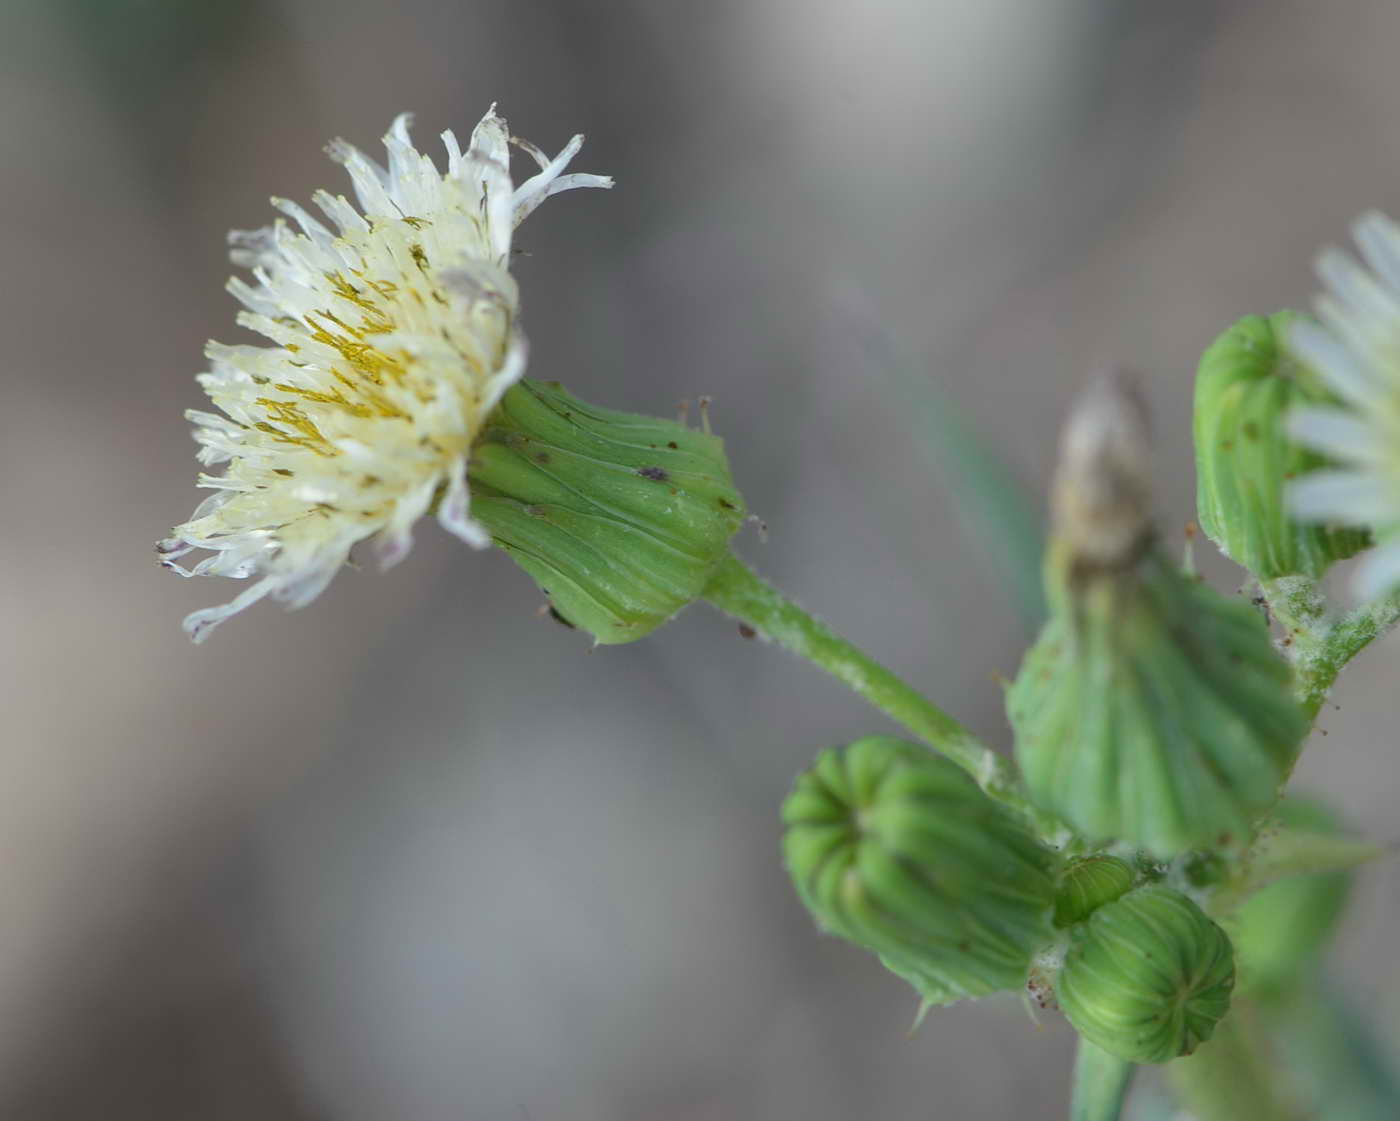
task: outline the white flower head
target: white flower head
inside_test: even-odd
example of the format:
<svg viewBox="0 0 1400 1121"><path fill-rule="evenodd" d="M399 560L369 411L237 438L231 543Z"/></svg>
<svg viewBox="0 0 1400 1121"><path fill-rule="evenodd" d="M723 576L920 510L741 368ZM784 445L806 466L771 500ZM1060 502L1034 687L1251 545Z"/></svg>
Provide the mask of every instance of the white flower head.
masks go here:
<svg viewBox="0 0 1400 1121"><path fill-rule="evenodd" d="M584 139L576 135L554 159L510 134L493 107L475 128L465 153L451 130L441 134L448 160L445 173L410 143L408 114L398 116L385 138L387 170L342 140L327 150L350 174L358 206L322 190L312 197L330 227L288 199L271 200L286 218L258 231L230 233L231 259L252 270L254 284L234 277L227 287L243 306L236 321L272 341L271 346L208 344L209 371L197 377L219 412L189 411L202 465L226 464L222 475L200 474L199 485L214 491L158 548L163 565L183 575L216 575L253 581L228 604L192 613L183 625L198 642L218 623L269 595L296 609L315 599L347 560L352 546L369 538L380 565L386 569L408 554L413 523L433 506L443 527L474 547L489 545L489 535L470 517L466 473L471 447L493 406L526 369L526 343L516 324L519 291L508 269L513 229L547 197L566 188L612 186L609 176L562 174ZM539 172L516 187L510 176L508 146L513 143L537 161ZM188 569L175 560L198 548L210 554Z"/></svg>
<svg viewBox="0 0 1400 1121"><path fill-rule="evenodd" d="M1358 593L1369 600L1400 583L1400 451L1400 227L1382 214L1370 213L1356 221L1353 231L1365 265L1340 250L1329 249L1320 256L1317 270L1328 290L1316 301L1320 324L1301 323L1294 327L1290 341L1297 356L1318 372L1339 399L1339 405L1299 408L1290 416L1290 431L1299 442L1331 458L1338 466L1310 473L1290 486L1289 499L1295 515L1305 520L1369 527L1376 531L1382 543L1365 557L1357 571Z"/></svg>

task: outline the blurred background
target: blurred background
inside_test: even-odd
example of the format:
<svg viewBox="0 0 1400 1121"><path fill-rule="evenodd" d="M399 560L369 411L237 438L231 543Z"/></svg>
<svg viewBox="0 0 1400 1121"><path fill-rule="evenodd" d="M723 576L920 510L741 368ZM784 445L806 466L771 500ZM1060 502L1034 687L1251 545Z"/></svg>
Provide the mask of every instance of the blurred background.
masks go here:
<svg viewBox="0 0 1400 1121"><path fill-rule="evenodd" d="M1384 0L1122 3L1117 0L711 0L399 0L6 0L0 8L0 307L5 343L0 404L0 1118L303 1121L654 1121L1057 1118L1065 1107L1072 1036L1053 1014L1034 1025L1015 996L937 1012L910 1038L915 997L864 953L816 935L779 868L777 804L816 750L888 725L839 687L700 607L639 645L599 649L536 615L541 596L502 553L474 554L425 523L410 559L387 575L347 572L304 612L258 606L194 649L178 627L185 612L231 597L227 581L180 581L155 566L151 546L199 500L188 422L206 338L237 342L223 232L269 221L267 199L347 186L321 147L338 134L372 151L394 113L414 109L422 146L446 126L464 135L494 100L518 133L554 152L577 130L589 135L577 169L616 175L614 192L565 194L532 217L517 240L533 371L602 404L667 415L680 398L708 392L742 489L771 529L737 544L766 574L1006 748L998 674L1013 674L1028 636L1024 589L1007 579L1008 538L970 502L959 443L1000 459L1038 512L1060 416L1086 374L1114 362L1141 370L1155 411L1162 520L1176 534L1194 514L1188 406L1195 358L1233 318L1310 300L1312 255L1366 207L1400 208L1400 6ZM1350 669L1298 778L1376 838L1397 838L1394 641ZM1361 1018L1386 1033L1400 1021L1400 879L1391 865L1366 872L1330 970ZM1207 545L1197 555L1221 588L1240 579Z"/></svg>

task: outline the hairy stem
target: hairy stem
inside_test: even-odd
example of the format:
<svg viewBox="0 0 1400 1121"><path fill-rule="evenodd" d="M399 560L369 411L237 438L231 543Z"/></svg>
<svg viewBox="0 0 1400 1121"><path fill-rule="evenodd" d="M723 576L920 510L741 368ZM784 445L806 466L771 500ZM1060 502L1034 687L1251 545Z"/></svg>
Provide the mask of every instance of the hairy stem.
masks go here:
<svg viewBox="0 0 1400 1121"><path fill-rule="evenodd" d="M1273 615L1286 630L1285 645L1294 666L1296 696L1311 716L1316 716L1344 666L1371 642L1385 633L1400 620L1400 593L1396 593L1337 617L1329 613L1317 582L1305 576L1290 576L1262 582L1261 588Z"/></svg>
<svg viewBox="0 0 1400 1121"><path fill-rule="evenodd" d="M918 691L762 580L744 562L731 554L721 563L704 594L714 606L801 657L822 668L971 775L988 794L1025 815L1046 833L1056 833L1059 824L1028 803L1010 766L954 718L922 696Z"/></svg>

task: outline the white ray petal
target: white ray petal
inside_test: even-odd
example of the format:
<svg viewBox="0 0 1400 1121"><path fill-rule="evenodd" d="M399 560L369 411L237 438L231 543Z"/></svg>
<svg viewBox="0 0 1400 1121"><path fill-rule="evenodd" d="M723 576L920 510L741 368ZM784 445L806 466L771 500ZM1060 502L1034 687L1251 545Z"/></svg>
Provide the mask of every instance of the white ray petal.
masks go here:
<svg viewBox="0 0 1400 1121"><path fill-rule="evenodd" d="M1295 515L1306 520L1329 521L1352 525L1365 525L1397 514L1394 494L1378 479L1359 471L1323 470L1311 473L1292 483L1288 489L1289 504Z"/></svg>
<svg viewBox="0 0 1400 1121"><path fill-rule="evenodd" d="M1288 416L1288 432L1299 442L1340 461L1364 463L1381 461L1390 450L1371 425L1356 415L1338 408L1313 407L1296 409Z"/></svg>
<svg viewBox="0 0 1400 1121"><path fill-rule="evenodd" d="M1379 545L1362 559L1355 572L1355 585L1357 593L1365 600L1372 600L1395 589L1400 582L1400 539Z"/></svg>
<svg viewBox="0 0 1400 1121"><path fill-rule="evenodd" d="M1289 334L1289 344L1298 357L1317 371L1340 396L1355 403L1369 404L1376 395L1378 387L1375 379L1357 359L1355 355L1324 328L1316 324L1301 322L1294 325Z"/></svg>

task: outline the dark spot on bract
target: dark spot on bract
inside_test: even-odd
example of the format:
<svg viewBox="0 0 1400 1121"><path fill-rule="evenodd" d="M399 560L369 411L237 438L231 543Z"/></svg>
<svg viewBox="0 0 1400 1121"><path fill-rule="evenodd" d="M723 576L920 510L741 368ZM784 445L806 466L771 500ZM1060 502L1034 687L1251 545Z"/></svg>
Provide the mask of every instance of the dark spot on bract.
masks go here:
<svg viewBox="0 0 1400 1121"><path fill-rule="evenodd" d="M665 469L659 466L647 466L638 469L636 473L640 476L653 481L662 482L666 481L669 477Z"/></svg>
<svg viewBox="0 0 1400 1121"><path fill-rule="evenodd" d="M1258 440L1260 437L1260 430L1258 424L1253 420L1247 420L1242 427L1243 432L1246 437L1251 440Z"/></svg>
<svg viewBox="0 0 1400 1121"><path fill-rule="evenodd" d="M722 496L718 498L718 504L726 510L734 510L738 508Z"/></svg>
<svg viewBox="0 0 1400 1121"><path fill-rule="evenodd" d="M678 450L678 446L677 442L673 441L669 441L667 446L671 449Z"/></svg>
<svg viewBox="0 0 1400 1121"><path fill-rule="evenodd" d="M751 625L744 623L738 624L738 632L743 639L752 639L756 637L757 631Z"/></svg>
<svg viewBox="0 0 1400 1121"><path fill-rule="evenodd" d="M551 461L551 457L548 452L540 451L535 456L536 461L542 464L546 464Z"/></svg>

